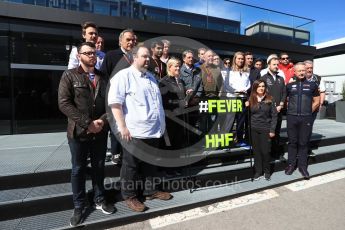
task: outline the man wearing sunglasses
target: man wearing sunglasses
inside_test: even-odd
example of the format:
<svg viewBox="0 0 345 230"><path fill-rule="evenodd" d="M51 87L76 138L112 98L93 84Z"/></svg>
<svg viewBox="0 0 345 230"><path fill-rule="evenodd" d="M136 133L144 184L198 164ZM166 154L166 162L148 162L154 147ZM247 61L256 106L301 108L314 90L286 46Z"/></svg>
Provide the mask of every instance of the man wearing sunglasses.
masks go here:
<svg viewBox="0 0 345 230"><path fill-rule="evenodd" d="M231 59L229 58L224 58L223 60L223 64L221 69L221 73L223 78L223 81L228 77L231 69Z"/></svg>
<svg viewBox="0 0 345 230"><path fill-rule="evenodd" d="M81 223L85 216L85 209L87 205L85 189L87 161L89 155L91 162L91 175L94 194L94 200L96 208L106 214L110 214L114 212L114 206L109 204L105 201L104 176L104 168L107 143L108 124L105 104L105 100L107 81L101 77L100 72L95 68L96 60L96 48L94 43L88 42L84 42L77 48L80 65L76 68L65 71L61 78L58 91L58 100L59 108L68 118L67 134L68 142L70 148L72 165L71 178L72 189L73 195L74 211L70 221L70 226L75 226Z"/></svg>
<svg viewBox="0 0 345 230"><path fill-rule="evenodd" d="M294 67L293 63L290 62L290 59L288 54L284 52L280 53L280 58L278 68L282 71L284 72L285 78L285 84L288 84L290 80L290 78L294 76Z"/></svg>

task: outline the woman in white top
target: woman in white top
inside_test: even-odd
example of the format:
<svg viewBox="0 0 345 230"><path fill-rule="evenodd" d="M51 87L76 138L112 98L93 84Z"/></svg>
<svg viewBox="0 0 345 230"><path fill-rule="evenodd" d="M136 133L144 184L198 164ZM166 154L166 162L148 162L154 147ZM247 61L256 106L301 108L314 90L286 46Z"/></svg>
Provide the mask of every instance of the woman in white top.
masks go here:
<svg viewBox="0 0 345 230"><path fill-rule="evenodd" d="M225 92L227 93L226 97L231 97L246 96L247 90L250 88L249 71L247 71L244 65L244 53L242 52L236 52L233 59L232 68L231 68L229 76L225 79L224 86Z"/></svg>
<svg viewBox="0 0 345 230"><path fill-rule="evenodd" d="M226 78L224 82L224 90L226 93L226 97L239 98L243 101L242 106L242 112L236 113L236 122L237 142L240 147L244 147L247 145L243 141L243 136L244 126L246 115L246 109L244 103L247 99L247 90L250 89L249 71L245 67L244 62L245 58L243 52L236 52L233 58L232 67L229 74ZM228 114L225 121L224 125L224 129L228 131L232 129L233 122L235 117L234 114Z"/></svg>

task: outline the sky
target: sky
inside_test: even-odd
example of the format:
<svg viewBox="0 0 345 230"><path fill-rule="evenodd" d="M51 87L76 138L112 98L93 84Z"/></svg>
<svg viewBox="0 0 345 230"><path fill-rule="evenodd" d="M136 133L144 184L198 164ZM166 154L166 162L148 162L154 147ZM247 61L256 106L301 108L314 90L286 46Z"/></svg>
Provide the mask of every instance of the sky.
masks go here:
<svg viewBox="0 0 345 230"><path fill-rule="evenodd" d="M345 17L343 13L345 8L345 1L337 0L330 0L326 1L318 0L247 0L235 0L238 2L269 9L309 19L316 20L310 24L308 20L266 11L240 5L221 0L196 0L192 1L182 0L138 0L146 4L175 9L202 14L213 16L229 19L238 20L242 22L242 35L245 26L252 24L260 20L270 21L279 24L301 28L314 31L314 36L312 36L312 43L315 44L332 40L345 37Z"/></svg>

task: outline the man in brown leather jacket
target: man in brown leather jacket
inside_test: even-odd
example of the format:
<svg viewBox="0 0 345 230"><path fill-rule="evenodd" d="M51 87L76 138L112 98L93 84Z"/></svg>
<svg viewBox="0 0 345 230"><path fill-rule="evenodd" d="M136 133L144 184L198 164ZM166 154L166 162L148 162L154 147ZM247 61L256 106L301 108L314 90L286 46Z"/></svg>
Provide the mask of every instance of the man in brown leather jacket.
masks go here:
<svg viewBox="0 0 345 230"><path fill-rule="evenodd" d="M110 214L114 212L114 206L106 203L104 196L104 166L107 144L107 138L108 126L106 118L105 103L106 85L106 81L100 77L100 73L94 68L96 63L96 55L95 44L88 42L84 42L78 48L78 58L80 62L80 66L76 68L65 71L62 76L59 87L58 96L58 102L60 110L68 117L68 126L67 131L68 143L70 148L72 165L71 178L74 205L75 209L71 219L71 226L76 226L83 220L83 211L86 205L85 183L86 179L87 156L90 155L92 169L91 175L94 193L94 201L96 205L96 209L100 209L106 214Z"/></svg>

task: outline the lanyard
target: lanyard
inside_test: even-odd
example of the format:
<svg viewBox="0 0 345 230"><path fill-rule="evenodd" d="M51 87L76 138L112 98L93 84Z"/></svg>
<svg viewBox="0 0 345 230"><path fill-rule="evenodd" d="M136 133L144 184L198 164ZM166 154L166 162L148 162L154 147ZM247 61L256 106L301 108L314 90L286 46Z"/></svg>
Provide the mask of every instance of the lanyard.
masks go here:
<svg viewBox="0 0 345 230"><path fill-rule="evenodd" d="M125 59L128 63L130 66L132 64L132 60L129 59L126 54L123 54L123 55Z"/></svg>
<svg viewBox="0 0 345 230"><path fill-rule="evenodd" d="M158 72L160 79L162 78L163 66L162 62L160 63L160 67L158 63L155 59L152 58L156 64L158 68L159 72Z"/></svg>

